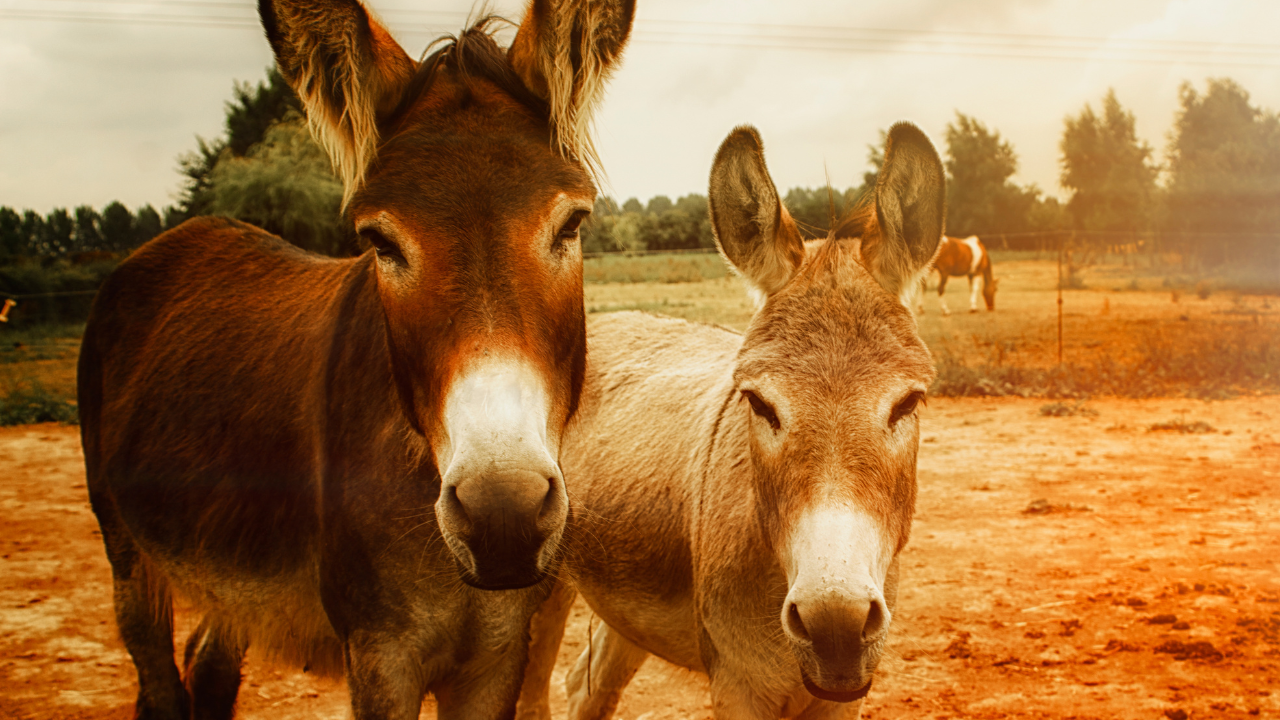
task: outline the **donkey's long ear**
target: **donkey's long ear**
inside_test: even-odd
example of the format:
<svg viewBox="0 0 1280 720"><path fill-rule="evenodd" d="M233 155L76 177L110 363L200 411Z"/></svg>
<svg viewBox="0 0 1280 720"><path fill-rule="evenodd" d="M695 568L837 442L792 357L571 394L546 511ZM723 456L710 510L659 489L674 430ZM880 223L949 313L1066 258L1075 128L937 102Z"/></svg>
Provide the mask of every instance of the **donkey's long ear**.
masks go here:
<svg viewBox="0 0 1280 720"><path fill-rule="evenodd" d="M902 298L913 292L919 275L931 262L942 235L945 212L945 178L942 163L932 144L922 131L908 123L897 123L889 132L884 163L873 191L878 229L863 236L862 259L870 272L890 294Z"/></svg>
<svg viewBox="0 0 1280 720"><path fill-rule="evenodd" d="M733 131L722 144L716 155L710 177L709 204L712 225L717 244L722 254L750 285L758 305L766 298L779 290L792 278L803 259L803 241L782 204L765 163L762 142L755 127L741 126Z"/></svg>
<svg viewBox="0 0 1280 720"><path fill-rule="evenodd" d="M508 53L509 61L530 90L548 102L553 130L560 146L594 172L599 172L600 165L591 134L591 126L596 108L602 99L605 84L616 67L631 31L636 0L532 0Z"/></svg>
<svg viewBox="0 0 1280 720"><path fill-rule="evenodd" d="M301 98L312 132L328 152L344 184L344 206L362 182L378 143L378 120L394 110L417 65L357 0L259 0L259 13L281 73Z"/></svg>

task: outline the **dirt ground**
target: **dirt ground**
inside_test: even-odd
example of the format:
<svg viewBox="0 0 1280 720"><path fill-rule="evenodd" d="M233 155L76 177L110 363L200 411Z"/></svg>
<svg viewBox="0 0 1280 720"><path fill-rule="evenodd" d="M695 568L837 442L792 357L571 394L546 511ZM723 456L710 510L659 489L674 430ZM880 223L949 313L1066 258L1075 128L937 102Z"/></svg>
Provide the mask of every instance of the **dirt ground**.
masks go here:
<svg viewBox="0 0 1280 720"><path fill-rule="evenodd" d="M1095 401L1085 407L1097 413L1053 418L1039 413L1044 400L932 400L925 413L920 460L920 498L891 644L863 713L864 718L1134 718L1189 717L1280 717L1280 397L1254 397L1209 403L1185 400ZM115 634L109 572L86 497L76 428L42 425L0 429L0 718L129 718L135 686L133 666ZM346 694L341 682L265 665L251 654L241 695L241 718L345 718ZM704 681L651 659L624 696L618 717L628 720L710 717ZM555 711L564 713L563 672L586 641L589 610L579 606L569 627L553 689ZM1150 431L1149 427L1172 421L1209 432ZM180 632L192 628L193 617L179 613ZM422 716L435 716L429 699Z"/></svg>

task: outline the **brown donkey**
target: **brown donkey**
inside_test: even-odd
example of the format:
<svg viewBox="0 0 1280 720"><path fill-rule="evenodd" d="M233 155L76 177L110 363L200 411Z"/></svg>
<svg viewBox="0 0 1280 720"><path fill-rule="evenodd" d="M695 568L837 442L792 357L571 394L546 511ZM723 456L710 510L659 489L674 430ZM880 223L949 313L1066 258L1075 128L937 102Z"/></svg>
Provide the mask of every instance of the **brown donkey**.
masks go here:
<svg viewBox="0 0 1280 720"><path fill-rule="evenodd" d="M231 718L248 644L317 670L346 669L355 718L417 718L425 693L435 693L442 718L502 718L513 713L525 657L528 618L549 591L569 503L558 460L562 431L578 402L585 365L585 331L578 226L594 204L590 115L629 35L635 0L534 0L510 50L498 47L483 21L415 63L357 0L260 0L260 15L279 64L345 181L346 217L373 248L358 258L335 260L309 255L251 226L224 219L194 219L134 252L102 286L86 329L77 379L88 485L113 571L118 626L139 673L138 719ZM174 663L170 590L178 591L207 614L186 645L184 673Z"/></svg>
<svg viewBox="0 0 1280 720"><path fill-rule="evenodd" d="M568 676L571 719L608 718L627 683L649 654L709 676L715 718L856 717L885 645L895 599L897 556L907 542L915 502L918 408L933 377L931 358L901 297L927 266L942 230L945 191L942 166L929 140L911 124L894 126L873 201L824 240L803 243L767 172L759 135L751 128L738 129L722 144L711 173L710 198L713 226L721 252L762 301L744 336L719 327L635 313L603 315L588 324L591 361L578 414L566 432L561 458L573 483L574 506L561 585L536 618L520 717L547 717L547 684L575 586L604 624Z"/></svg>

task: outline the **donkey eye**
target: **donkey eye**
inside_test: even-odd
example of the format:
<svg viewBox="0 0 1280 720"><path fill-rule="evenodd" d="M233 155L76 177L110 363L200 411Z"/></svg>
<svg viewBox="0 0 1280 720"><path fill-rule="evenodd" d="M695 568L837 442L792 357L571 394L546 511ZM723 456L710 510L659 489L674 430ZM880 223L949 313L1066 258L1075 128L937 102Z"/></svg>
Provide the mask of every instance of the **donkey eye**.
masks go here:
<svg viewBox="0 0 1280 720"><path fill-rule="evenodd" d="M753 392L749 390L742 390L742 394L748 401L754 414L767 422L770 426L775 431L780 429L780 422L774 409L766 402Z"/></svg>
<svg viewBox="0 0 1280 720"><path fill-rule="evenodd" d="M581 225L590 212L583 210L578 210L573 213L560 229L557 234L557 242L577 239Z"/></svg>
<svg viewBox="0 0 1280 720"><path fill-rule="evenodd" d="M920 404L925 400L925 396L923 392L916 391L911 393L904 398L894 407L889 420L890 427L895 426L899 421L915 412Z"/></svg>
<svg viewBox="0 0 1280 720"><path fill-rule="evenodd" d="M397 245L389 240L380 232L370 227L360 231L360 236L364 239L373 247L378 258L392 261L402 265L408 264Z"/></svg>

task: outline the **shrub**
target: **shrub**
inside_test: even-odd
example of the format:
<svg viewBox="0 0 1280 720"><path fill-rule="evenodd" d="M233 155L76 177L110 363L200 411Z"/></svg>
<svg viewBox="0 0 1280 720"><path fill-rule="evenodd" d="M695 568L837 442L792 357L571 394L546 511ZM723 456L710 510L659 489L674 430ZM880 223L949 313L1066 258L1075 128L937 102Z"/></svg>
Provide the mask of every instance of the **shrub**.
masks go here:
<svg viewBox="0 0 1280 720"><path fill-rule="evenodd" d="M47 422L78 423L78 416L75 404L59 397L37 382L25 382L11 388L6 395L0 397L0 426L19 425Z"/></svg>

